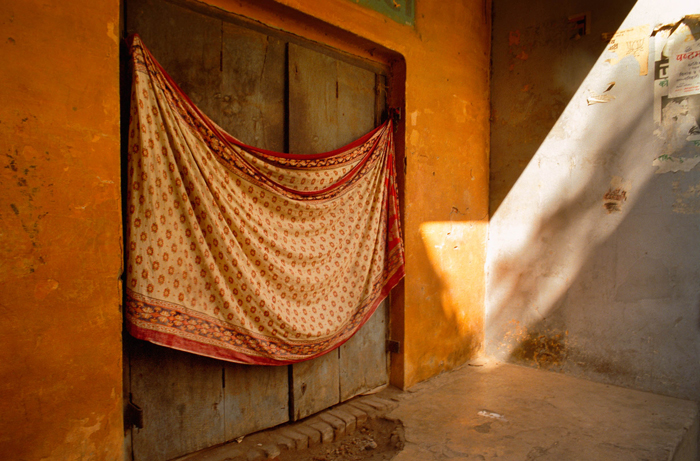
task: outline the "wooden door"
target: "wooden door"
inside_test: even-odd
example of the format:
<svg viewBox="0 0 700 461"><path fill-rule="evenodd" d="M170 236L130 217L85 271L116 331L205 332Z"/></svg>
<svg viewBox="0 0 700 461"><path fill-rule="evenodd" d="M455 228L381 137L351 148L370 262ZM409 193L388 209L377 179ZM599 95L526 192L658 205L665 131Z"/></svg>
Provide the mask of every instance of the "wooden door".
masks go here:
<svg viewBox="0 0 700 461"><path fill-rule="evenodd" d="M302 154L311 154L329 151L349 143L372 129L377 122L376 115L384 107L376 107L378 100L376 89L381 88L382 77L372 72L295 44L288 44L289 113L289 147L291 152ZM359 333L338 350L313 360L293 365L290 380L292 388L291 410L292 418L296 420L320 411L360 393L387 383L387 358L385 350L386 308L382 306L367 325ZM364 363L364 357L371 361Z"/></svg>
<svg viewBox="0 0 700 461"><path fill-rule="evenodd" d="M328 151L349 143L377 125L384 110L385 80L382 70L303 42L296 38L269 32L193 2L156 0L126 0L126 33L140 33L144 42L164 68L199 107L226 131L246 143L271 150L304 153ZM127 456L134 460L167 460L250 433L304 417L388 382L388 357L385 346L388 319L386 306L382 305L366 325L342 347L320 358L291 366L273 367L241 365L215 360L154 345L125 336L125 399L143 410L143 427L127 429Z"/></svg>

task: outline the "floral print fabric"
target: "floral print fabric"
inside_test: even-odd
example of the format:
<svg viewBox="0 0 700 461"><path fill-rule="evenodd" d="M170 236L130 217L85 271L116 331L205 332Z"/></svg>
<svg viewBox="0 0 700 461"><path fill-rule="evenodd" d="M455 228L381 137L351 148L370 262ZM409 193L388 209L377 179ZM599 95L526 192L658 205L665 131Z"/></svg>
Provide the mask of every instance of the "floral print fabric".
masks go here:
<svg viewBox="0 0 700 461"><path fill-rule="evenodd" d="M279 365L310 359L334 349L353 336L403 276L404 257L399 225L391 122L386 123L349 146L327 153L312 155L281 154L246 146L223 131L193 105L152 57L137 35L131 38L132 78L131 115L128 143L127 208L126 327L133 336L173 348L240 363Z"/></svg>

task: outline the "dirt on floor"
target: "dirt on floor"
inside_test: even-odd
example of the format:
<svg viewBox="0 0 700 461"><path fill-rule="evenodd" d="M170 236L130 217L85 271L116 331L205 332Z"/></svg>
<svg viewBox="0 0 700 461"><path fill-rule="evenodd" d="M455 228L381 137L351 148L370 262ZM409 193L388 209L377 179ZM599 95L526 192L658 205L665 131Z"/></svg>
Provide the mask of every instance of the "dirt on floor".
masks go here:
<svg viewBox="0 0 700 461"><path fill-rule="evenodd" d="M306 450L297 450L283 451L278 458L281 461L381 461L391 459L404 448L404 434L403 427L400 422L379 418L368 420L364 426L351 435L347 435L341 439L330 444L322 444Z"/></svg>

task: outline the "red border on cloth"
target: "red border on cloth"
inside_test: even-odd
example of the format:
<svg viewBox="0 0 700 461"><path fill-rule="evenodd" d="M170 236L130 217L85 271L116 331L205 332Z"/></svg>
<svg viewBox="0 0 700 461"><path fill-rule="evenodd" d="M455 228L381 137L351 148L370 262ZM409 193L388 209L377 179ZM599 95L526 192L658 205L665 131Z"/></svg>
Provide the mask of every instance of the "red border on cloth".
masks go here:
<svg viewBox="0 0 700 461"><path fill-rule="evenodd" d="M238 363L254 365L281 366L309 360L322 356L338 348L350 339L353 335L338 343L328 350L315 355L296 360L279 360L242 353L232 350L167 333L137 326L130 322L126 322L127 331L135 338L148 341L155 344L207 357ZM359 330L369 319L384 300L404 276L404 266L402 265L390 278L382 289L381 293L360 323L355 331Z"/></svg>

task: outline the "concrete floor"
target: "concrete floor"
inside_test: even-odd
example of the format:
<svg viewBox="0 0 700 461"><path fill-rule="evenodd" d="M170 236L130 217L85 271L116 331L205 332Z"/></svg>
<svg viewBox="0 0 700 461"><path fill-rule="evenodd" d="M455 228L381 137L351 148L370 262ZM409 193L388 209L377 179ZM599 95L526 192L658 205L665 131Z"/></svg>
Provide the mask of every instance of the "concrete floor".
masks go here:
<svg viewBox="0 0 700 461"><path fill-rule="evenodd" d="M390 387L373 396L359 397L299 422L248 436L240 443L231 443L180 458L189 461L251 461L274 460L287 451L286 459L310 459L303 449L344 440L371 418L384 417L402 422L405 433L405 446L393 461L472 460L547 461L698 461L698 404L693 402L601 384L544 371L494 362L481 361L441 375L418 385L405 392ZM389 454L368 452L366 459L386 459ZM331 456L318 458L339 461L356 458Z"/></svg>
<svg viewBox="0 0 700 461"><path fill-rule="evenodd" d="M698 457L698 407L696 403L587 381L554 373L505 364L482 362L437 377L395 397L400 404L387 415L402 421L405 427L406 446L394 461L463 460L572 460L665 460L683 460L696 461Z"/></svg>

